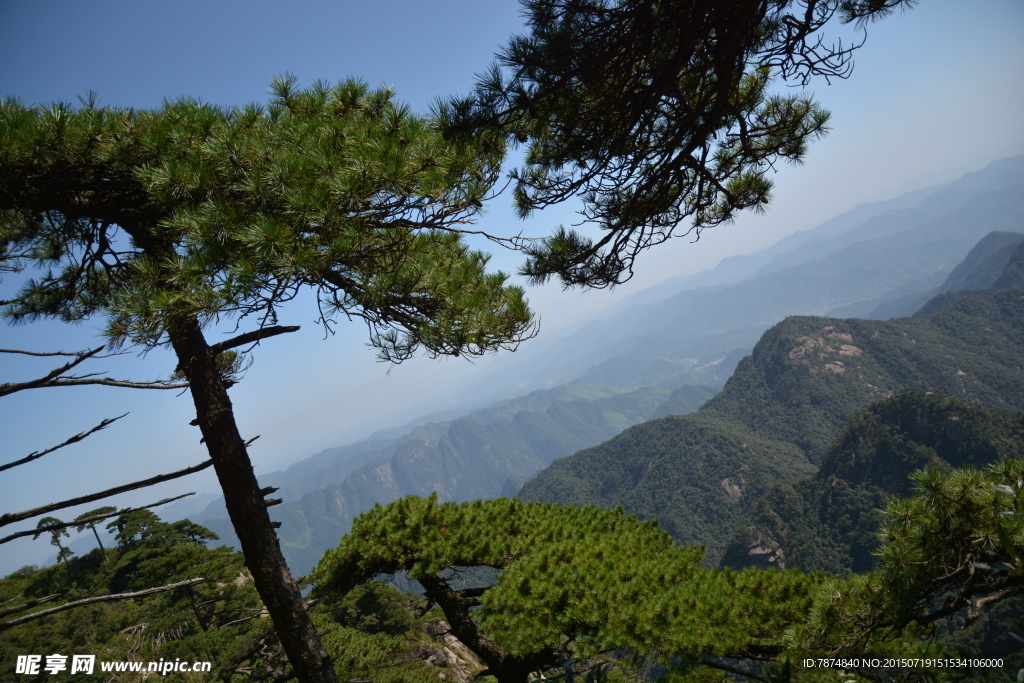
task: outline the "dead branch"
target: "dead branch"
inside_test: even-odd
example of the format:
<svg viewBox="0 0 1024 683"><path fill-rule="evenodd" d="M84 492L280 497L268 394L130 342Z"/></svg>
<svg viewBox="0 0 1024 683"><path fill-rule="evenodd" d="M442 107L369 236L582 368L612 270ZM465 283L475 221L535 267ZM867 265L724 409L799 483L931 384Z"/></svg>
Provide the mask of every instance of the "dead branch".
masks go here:
<svg viewBox="0 0 1024 683"><path fill-rule="evenodd" d="M92 351L72 352L37 352L18 349L0 349L0 353L10 353L27 355L40 357L65 356L79 357L85 354L91 356L101 349L96 349ZM99 357L110 357L108 355ZM119 355L117 354L109 354L112 355Z"/></svg>
<svg viewBox="0 0 1024 683"><path fill-rule="evenodd" d="M6 608L0 609L0 618L23 611L56 599L63 595L60 593L56 593L44 597L29 601L29 602Z"/></svg>
<svg viewBox="0 0 1024 683"><path fill-rule="evenodd" d="M286 333L294 332L299 330L301 326L270 326L240 335L228 340L211 345L211 351L216 355L230 349L271 337Z"/></svg>
<svg viewBox="0 0 1024 683"><path fill-rule="evenodd" d="M127 413L117 417L103 420L100 424L85 432L83 432L71 437L64 442L58 445L39 452L35 452L24 458L0 466L0 472L16 466L30 462L70 444L78 442L96 432L105 428L111 424L127 415Z"/></svg>
<svg viewBox="0 0 1024 683"><path fill-rule="evenodd" d="M109 602L136 598L191 585L206 580L202 578L194 578L172 584L148 589L131 593L123 593L87 598L71 602L60 606L34 613L6 622L0 623L0 631L6 630L23 623L59 612L85 605L102 602Z"/></svg>
<svg viewBox="0 0 1024 683"><path fill-rule="evenodd" d="M6 383L0 384L0 396L6 395L17 391L44 386L62 375L69 370L75 367L96 354L104 348L102 346L90 351L73 354L75 358L64 365L53 370L43 377L23 383ZM35 355L37 353L12 350L4 350L4 352L13 353L24 353L28 355ZM55 352L55 355L67 355L63 352Z"/></svg>
<svg viewBox="0 0 1024 683"><path fill-rule="evenodd" d="M22 390L47 387L89 385L99 385L146 389L180 389L189 387L187 382L175 382L168 380L160 380L145 382L137 382L100 377L95 373L78 376L63 376L69 371L86 360L95 356L105 347L101 347L88 351L74 353L64 352L33 352L20 350L0 349L1 353L17 353L36 356L74 356L73 360L39 378L25 382L0 383L0 396L8 395Z"/></svg>
<svg viewBox="0 0 1024 683"><path fill-rule="evenodd" d="M188 493L165 499L149 505L134 507L129 507L115 512L87 517L70 522L52 525L36 529L28 530L16 533L0 539L0 544L26 536L33 536L51 531L82 525L113 517L117 517L130 512L159 506L195 494L195 492Z"/></svg>
<svg viewBox="0 0 1024 683"><path fill-rule="evenodd" d="M2 526L57 510L90 502L128 491L146 487L197 472L207 468L213 464L213 460L207 460L201 464L174 472L131 483L96 493L56 503L52 503L47 505L21 512L0 515L0 526Z"/></svg>
<svg viewBox="0 0 1024 683"><path fill-rule="evenodd" d="M37 381L22 383L10 383L0 384L0 396L5 395L26 389L48 387L95 385L142 389L183 389L189 386L187 382L175 382L167 380L160 380L145 382L138 382L91 376L57 378L41 383Z"/></svg>

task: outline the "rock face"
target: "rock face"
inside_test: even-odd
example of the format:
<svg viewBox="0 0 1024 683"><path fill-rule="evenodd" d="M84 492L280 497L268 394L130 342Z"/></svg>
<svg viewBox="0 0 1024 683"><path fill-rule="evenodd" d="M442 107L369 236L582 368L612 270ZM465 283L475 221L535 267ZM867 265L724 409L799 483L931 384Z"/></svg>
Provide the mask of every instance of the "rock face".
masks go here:
<svg viewBox="0 0 1024 683"><path fill-rule="evenodd" d="M423 626L423 632L432 638L434 644L424 643L419 652L420 657L429 664L438 668L438 679L442 681L453 681L457 683L467 683L487 666L471 651L450 633L450 627L447 622L441 621Z"/></svg>

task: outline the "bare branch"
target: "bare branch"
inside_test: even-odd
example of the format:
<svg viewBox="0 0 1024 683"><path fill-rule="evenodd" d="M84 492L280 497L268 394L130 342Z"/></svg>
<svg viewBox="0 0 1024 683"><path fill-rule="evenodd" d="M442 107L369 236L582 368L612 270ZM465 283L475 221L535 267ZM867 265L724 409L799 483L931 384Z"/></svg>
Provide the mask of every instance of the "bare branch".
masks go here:
<svg viewBox="0 0 1024 683"><path fill-rule="evenodd" d="M294 332L299 330L301 326L273 326L266 327L234 337L234 338L211 345L211 351L216 355L230 349L271 337L286 333Z"/></svg>
<svg viewBox="0 0 1024 683"><path fill-rule="evenodd" d="M68 386L91 385L97 385L144 389L183 389L189 386L187 382L174 382L167 380L160 380L145 382L137 382L107 378L79 377L71 377L69 378L58 378L45 383L29 387L20 387L9 390L5 388L12 385L0 385L0 396L27 388Z"/></svg>
<svg viewBox="0 0 1024 683"><path fill-rule="evenodd" d="M80 357L84 355L91 357L102 348L91 351L73 352L38 352L16 349L0 349L0 353L12 353L19 354L42 357L63 356ZM103 358L108 356L99 356Z"/></svg>
<svg viewBox="0 0 1024 683"><path fill-rule="evenodd" d="M204 581L204 578L194 578L172 584L130 593L113 594L77 600L57 607L30 614L7 622L0 623L0 631L6 630L23 623L59 612L85 605L102 602L109 602L136 598L187 586Z"/></svg>
<svg viewBox="0 0 1024 683"><path fill-rule="evenodd" d="M45 387L86 385L99 385L146 389L180 389L189 387L187 382L174 382L161 380L146 382L137 382L100 377L93 374L78 376L63 376L70 370L90 358L94 357L105 347L101 346L90 351L82 352L35 352L20 350L0 349L0 353L16 353L35 356L74 356L73 360L39 378L25 382L7 383L0 383L0 397L24 390Z"/></svg>
<svg viewBox="0 0 1024 683"><path fill-rule="evenodd" d="M0 544L26 536L32 536L51 531L82 525L125 514L129 512L160 506L188 496L194 495L195 492L188 493L165 499L152 504L136 507L128 507L115 512L87 517L70 522L52 525L40 528L19 532L0 539Z"/></svg>
<svg viewBox="0 0 1024 683"><path fill-rule="evenodd" d="M64 442L58 445L39 452L34 452L24 458L0 466L0 472L19 465L25 464L68 445L75 443L104 428L127 415L127 413L114 418L105 419L98 425L87 431L71 437Z"/></svg>
<svg viewBox="0 0 1024 683"><path fill-rule="evenodd" d="M149 486L197 472L207 468L213 464L213 460L207 460L201 464L174 472L157 476L81 497L47 505L17 513L11 513L0 515L0 526L2 526L57 510L90 502L115 495L124 492Z"/></svg>
<svg viewBox="0 0 1024 683"><path fill-rule="evenodd" d="M6 395L20 390L41 387L59 377L69 370L73 368L101 351L104 348L101 346L91 351L73 354L76 358L61 367L53 370L43 377L32 381L21 383L8 383L0 384L0 396ZM37 355L33 352L13 351L14 350L5 352L18 353L25 353L29 355ZM67 355L62 352L58 352L53 355Z"/></svg>
<svg viewBox="0 0 1024 683"><path fill-rule="evenodd" d="M30 601L29 602L14 606L0 609L0 618L5 617L11 614L15 614L26 610L44 603L49 602L61 597L62 593L57 593Z"/></svg>

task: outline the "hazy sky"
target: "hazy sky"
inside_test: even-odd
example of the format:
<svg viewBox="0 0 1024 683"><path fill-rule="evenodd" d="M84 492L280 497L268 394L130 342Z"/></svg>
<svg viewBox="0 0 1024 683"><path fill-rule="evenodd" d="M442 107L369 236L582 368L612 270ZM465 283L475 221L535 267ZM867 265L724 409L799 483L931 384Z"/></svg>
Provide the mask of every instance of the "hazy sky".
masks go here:
<svg viewBox="0 0 1024 683"><path fill-rule="evenodd" d="M468 0L352 2L179 1L172 3L112 1L0 0L0 96L17 96L27 103L69 100L94 89L103 105L157 107L163 98L188 95L225 106L265 100L269 77L291 71L304 83L355 76L395 88L400 99L423 111L436 96L467 92L498 46L521 27L517 0ZM872 25L850 80L809 87L833 114L831 135L813 146L803 166L782 168L776 177L775 199L766 216L743 216L734 224L707 231L696 245L681 238L643 257L635 281L610 292L562 292L556 285L531 289L528 294L542 321L542 334L581 320L623 297L669 277L709 269L725 256L753 251L862 203L952 178L997 158L1024 152L1021 124L1024 83L1024 4L1018 0L923 0L916 9ZM266 342L255 354L255 364L232 394L243 436L263 435L250 451L259 475L320 450L444 407L452 400L448 389L459 376L484 369L486 362L416 360L391 370L373 360L362 324L344 324L329 339L312 323L317 315L307 300L287 309L281 324L302 324L301 332ZM0 399L0 463L56 443L111 416L132 412L125 420L82 443L0 475L0 512L15 511L199 463L204 459L190 397L172 392L135 392L105 387L30 391ZM0 347L71 351L97 345L94 322L76 328L52 322L0 328ZM568 210L542 213L526 224L515 220L501 196L480 221L489 231L541 235L573 218ZM92 364L116 377L142 379L166 376L174 366L169 354L158 350L143 358L133 355ZM210 473L113 500L113 504L140 504L189 490L216 490ZM5 545L0 553L0 575L52 553L43 539ZM0 354L0 382L43 375L54 365ZM491 263L513 272L521 260L516 253L500 253ZM58 512L66 520L84 510Z"/></svg>

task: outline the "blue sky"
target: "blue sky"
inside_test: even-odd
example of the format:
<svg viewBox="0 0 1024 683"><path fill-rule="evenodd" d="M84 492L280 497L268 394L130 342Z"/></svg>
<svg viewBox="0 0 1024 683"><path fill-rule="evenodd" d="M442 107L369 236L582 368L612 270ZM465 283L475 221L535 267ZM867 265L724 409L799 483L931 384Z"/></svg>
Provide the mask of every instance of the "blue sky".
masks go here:
<svg viewBox="0 0 1024 683"><path fill-rule="evenodd" d="M474 77L521 22L516 0L469 0L350 2L179 1L175 2L0 0L0 96L16 96L28 103L68 100L94 89L103 105L157 107L163 98L187 95L225 106L265 100L269 77L291 71L304 84L353 76L395 88L400 99L423 111L436 96L469 91ZM1021 122L1024 86L1024 4L1017 0L923 0L916 9L872 25L851 79L831 84L816 82L809 87L833 114L831 135L813 146L803 166L782 168L776 176L775 200L766 216L750 216L708 232L695 245L682 238L643 257L635 281L610 292L563 292L555 285L527 292L546 332L579 321L631 293L669 277L711 268L724 256L753 251L859 204L951 178L1001 157L1024 152ZM264 435L251 452L258 473L448 405L458 379L487 365L419 359L392 370L374 361L361 324L344 325L329 339L311 323L316 316L307 300L287 310L283 324L303 324L303 331L269 342L255 353L255 365L232 395L244 436ZM0 400L0 462L52 445L109 417L131 411L122 422L78 445L0 475L0 512L14 511L198 463L207 457L189 421L195 416L189 397L172 393L83 388L23 392ZM20 327L0 326L0 347L51 350L95 347L95 323L74 327L47 322ZM572 218L567 209L542 213L527 223L518 223L500 197L480 222L489 230L539 235ZM133 354L93 364L113 376L142 379L168 375L173 366L167 353L155 351L143 358ZM118 504L143 503L190 490L216 490L214 478L205 474L113 500ZM42 540L3 546L0 575L51 554ZM50 364L2 355L0 381L23 379L45 372ZM499 253L492 263L513 272L520 261L517 254ZM58 512L67 519L82 510Z"/></svg>

